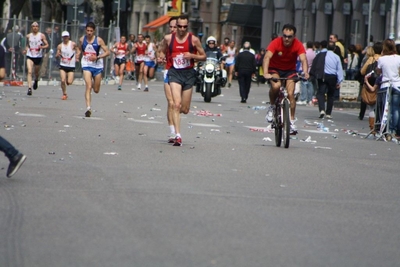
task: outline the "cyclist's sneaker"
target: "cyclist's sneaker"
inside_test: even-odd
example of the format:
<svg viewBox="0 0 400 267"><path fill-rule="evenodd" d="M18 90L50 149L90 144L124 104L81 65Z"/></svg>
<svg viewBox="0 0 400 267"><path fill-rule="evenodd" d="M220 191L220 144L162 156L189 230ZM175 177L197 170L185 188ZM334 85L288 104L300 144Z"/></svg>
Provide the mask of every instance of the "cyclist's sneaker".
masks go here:
<svg viewBox="0 0 400 267"><path fill-rule="evenodd" d="M275 107L276 106L272 105L268 108L267 114L265 118L268 123L272 123L273 121Z"/></svg>
<svg viewBox="0 0 400 267"><path fill-rule="evenodd" d="M29 96L32 95L32 89L30 88L28 88L27 96L28 94Z"/></svg>
<svg viewBox="0 0 400 267"><path fill-rule="evenodd" d="M325 111L323 110L319 112L321 113L320 114L319 118L324 118L325 114Z"/></svg>
<svg viewBox="0 0 400 267"><path fill-rule="evenodd" d="M91 112L92 114L91 109L88 109L85 113L85 117L91 117Z"/></svg>
<svg viewBox="0 0 400 267"><path fill-rule="evenodd" d="M38 87L38 80L35 80L33 85L33 89L36 90Z"/></svg>
<svg viewBox="0 0 400 267"><path fill-rule="evenodd" d="M65 94L62 96L62 100L67 100L68 97L67 94Z"/></svg>
<svg viewBox="0 0 400 267"><path fill-rule="evenodd" d="M178 136L176 137L175 138L173 146L182 146L182 141L181 137Z"/></svg>
<svg viewBox="0 0 400 267"><path fill-rule="evenodd" d="M290 134L292 135L296 135L298 133L297 128L295 124L295 120L293 121L291 121L290 128Z"/></svg>
<svg viewBox="0 0 400 267"><path fill-rule="evenodd" d="M305 101L298 101L297 100L296 105L305 105L308 103Z"/></svg>

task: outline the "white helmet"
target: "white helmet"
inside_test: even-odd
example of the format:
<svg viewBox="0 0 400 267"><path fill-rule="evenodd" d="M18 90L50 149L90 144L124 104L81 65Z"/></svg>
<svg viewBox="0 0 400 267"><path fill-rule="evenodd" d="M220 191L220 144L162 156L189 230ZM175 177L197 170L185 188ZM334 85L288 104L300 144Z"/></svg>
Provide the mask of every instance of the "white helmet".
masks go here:
<svg viewBox="0 0 400 267"><path fill-rule="evenodd" d="M209 36L206 41L207 45L210 41L214 41L216 45L217 41L216 38L212 36Z"/></svg>

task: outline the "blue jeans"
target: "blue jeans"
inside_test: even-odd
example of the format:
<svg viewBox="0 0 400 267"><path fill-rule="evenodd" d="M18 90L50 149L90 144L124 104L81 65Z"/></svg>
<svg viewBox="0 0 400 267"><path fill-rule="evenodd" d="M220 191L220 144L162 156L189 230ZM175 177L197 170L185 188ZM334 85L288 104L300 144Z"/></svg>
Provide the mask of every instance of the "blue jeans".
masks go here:
<svg viewBox="0 0 400 267"><path fill-rule="evenodd" d="M19 153L18 150L15 149L13 145L8 142L7 140L0 136L0 151L4 152L7 158L11 159L10 160L14 157Z"/></svg>
<svg viewBox="0 0 400 267"><path fill-rule="evenodd" d="M389 127L391 132L400 135L400 91L397 90L393 88L392 90L391 101L391 121Z"/></svg>
<svg viewBox="0 0 400 267"><path fill-rule="evenodd" d="M311 101L313 97L314 91L313 85L312 81L301 81L300 101L306 101L307 103Z"/></svg>

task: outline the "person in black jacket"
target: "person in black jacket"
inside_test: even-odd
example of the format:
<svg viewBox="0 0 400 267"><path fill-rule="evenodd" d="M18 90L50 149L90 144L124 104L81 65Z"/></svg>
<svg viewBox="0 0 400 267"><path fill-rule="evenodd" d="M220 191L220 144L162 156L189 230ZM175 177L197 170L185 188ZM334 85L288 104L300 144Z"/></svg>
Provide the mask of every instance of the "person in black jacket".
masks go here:
<svg viewBox="0 0 400 267"><path fill-rule="evenodd" d="M239 53L236 57L235 62L235 74L238 78L239 88L241 99L241 103L246 103L250 90L252 78L255 74L256 70L256 62L254 54L250 52L251 47L250 42L245 42L243 48L243 52Z"/></svg>

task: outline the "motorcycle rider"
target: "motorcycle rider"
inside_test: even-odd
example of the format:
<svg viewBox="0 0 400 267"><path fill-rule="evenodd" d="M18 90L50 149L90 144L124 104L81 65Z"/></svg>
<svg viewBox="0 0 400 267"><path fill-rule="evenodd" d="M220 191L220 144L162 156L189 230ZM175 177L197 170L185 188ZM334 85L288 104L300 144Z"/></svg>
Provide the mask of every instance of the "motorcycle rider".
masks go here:
<svg viewBox="0 0 400 267"><path fill-rule="evenodd" d="M225 69L224 68L224 63L225 63L222 52L221 53L220 47L217 46L217 41L215 37L211 36L209 36L206 41L205 54L206 52L207 57L212 57L218 59L216 60L220 60L220 68L222 71L222 87L224 87L226 83L227 74ZM213 56L210 55L212 52Z"/></svg>

